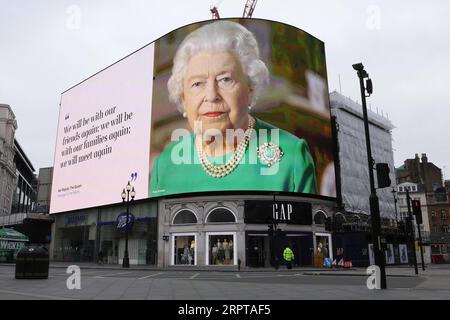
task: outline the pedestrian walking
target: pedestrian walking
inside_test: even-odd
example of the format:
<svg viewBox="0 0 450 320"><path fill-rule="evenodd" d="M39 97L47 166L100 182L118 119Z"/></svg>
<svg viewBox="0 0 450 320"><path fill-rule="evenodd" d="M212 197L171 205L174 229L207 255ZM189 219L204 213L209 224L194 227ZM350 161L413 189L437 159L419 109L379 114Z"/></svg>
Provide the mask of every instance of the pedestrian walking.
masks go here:
<svg viewBox="0 0 450 320"><path fill-rule="evenodd" d="M102 266L103 262L103 253L104 252L100 251L98 253L98 264L101 264Z"/></svg>
<svg viewBox="0 0 450 320"><path fill-rule="evenodd" d="M283 257L286 262L287 269L292 269L292 264L294 260L294 254L291 248L290 249L290 245L287 245L283 252Z"/></svg>

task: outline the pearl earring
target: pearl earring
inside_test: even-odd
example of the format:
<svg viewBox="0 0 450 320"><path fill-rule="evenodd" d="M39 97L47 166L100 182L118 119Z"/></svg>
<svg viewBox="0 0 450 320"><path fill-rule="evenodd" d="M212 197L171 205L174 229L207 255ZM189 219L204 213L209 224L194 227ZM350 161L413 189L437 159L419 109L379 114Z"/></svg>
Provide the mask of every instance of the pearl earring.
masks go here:
<svg viewBox="0 0 450 320"><path fill-rule="evenodd" d="M183 118L186 118L187 117L187 113L185 112L183 112Z"/></svg>

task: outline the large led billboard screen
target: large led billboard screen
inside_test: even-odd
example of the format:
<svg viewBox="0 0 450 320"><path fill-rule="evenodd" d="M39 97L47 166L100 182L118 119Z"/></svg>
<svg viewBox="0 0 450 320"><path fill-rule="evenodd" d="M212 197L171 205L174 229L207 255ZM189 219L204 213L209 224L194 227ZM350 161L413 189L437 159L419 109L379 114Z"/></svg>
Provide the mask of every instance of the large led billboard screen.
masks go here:
<svg viewBox="0 0 450 320"><path fill-rule="evenodd" d="M196 23L175 30L73 87L62 94L56 145L51 206L51 213L61 212L119 202L122 189L130 179L136 191L136 199L200 192L243 191L270 191L329 197L335 197L334 153L332 140L324 43L298 28L277 22L257 19L222 19Z"/></svg>

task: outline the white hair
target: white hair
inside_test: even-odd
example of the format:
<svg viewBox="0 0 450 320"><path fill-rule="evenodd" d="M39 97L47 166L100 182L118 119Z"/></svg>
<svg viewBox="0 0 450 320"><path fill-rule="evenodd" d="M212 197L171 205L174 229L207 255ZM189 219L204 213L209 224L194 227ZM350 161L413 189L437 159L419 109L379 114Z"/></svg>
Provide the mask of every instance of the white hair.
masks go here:
<svg viewBox="0 0 450 320"><path fill-rule="evenodd" d="M218 21L206 25L194 31L187 36L180 45L176 53L173 64L172 74L168 82L169 100L178 105L178 109L183 113L183 81L187 65L191 57L199 53L206 51L228 51L234 53L238 59L244 73L247 77L249 82L248 84L253 91L250 106L254 106L265 85L269 82L269 72L264 62L259 59L259 53L258 44L253 34L243 26L237 23L229 21Z"/></svg>

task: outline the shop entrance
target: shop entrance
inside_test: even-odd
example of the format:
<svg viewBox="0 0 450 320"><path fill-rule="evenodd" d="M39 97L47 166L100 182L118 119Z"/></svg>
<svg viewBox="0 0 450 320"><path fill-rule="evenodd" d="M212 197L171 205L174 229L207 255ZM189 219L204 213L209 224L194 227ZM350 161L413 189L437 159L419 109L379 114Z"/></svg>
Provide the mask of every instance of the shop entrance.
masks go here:
<svg viewBox="0 0 450 320"><path fill-rule="evenodd" d="M128 239L128 247L130 264L137 265L146 265L144 264L154 265L156 262L157 247L156 246L157 228L156 218L137 218L134 223L133 227L129 229ZM100 227L99 248L103 257L103 263L114 264L121 264L125 249L125 241L126 233L117 229L114 221L103 221Z"/></svg>
<svg viewBox="0 0 450 320"><path fill-rule="evenodd" d="M270 240L268 236L260 235L249 235L247 239L248 239L247 248L247 265L250 267L258 268L270 267Z"/></svg>
<svg viewBox="0 0 450 320"><path fill-rule="evenodd" d="M311 234L286 234L283 236L278 237L278 246L277 255L280 262L281 260L283 265L285 262L283 256L283 252L287 245L289 244L294 254L294 266L311 266L312 264L313 243L313 239Z"/></svg>
<svg viewBox="0 0 450 320"><path fill-rule="evenodd" d="M62 245L60 254L63 261L84 262L93 262L93 257L95 241L89 241L89 226L81 226L79 227L75 227L65 228L61 229L61 241Z"/></svg>

